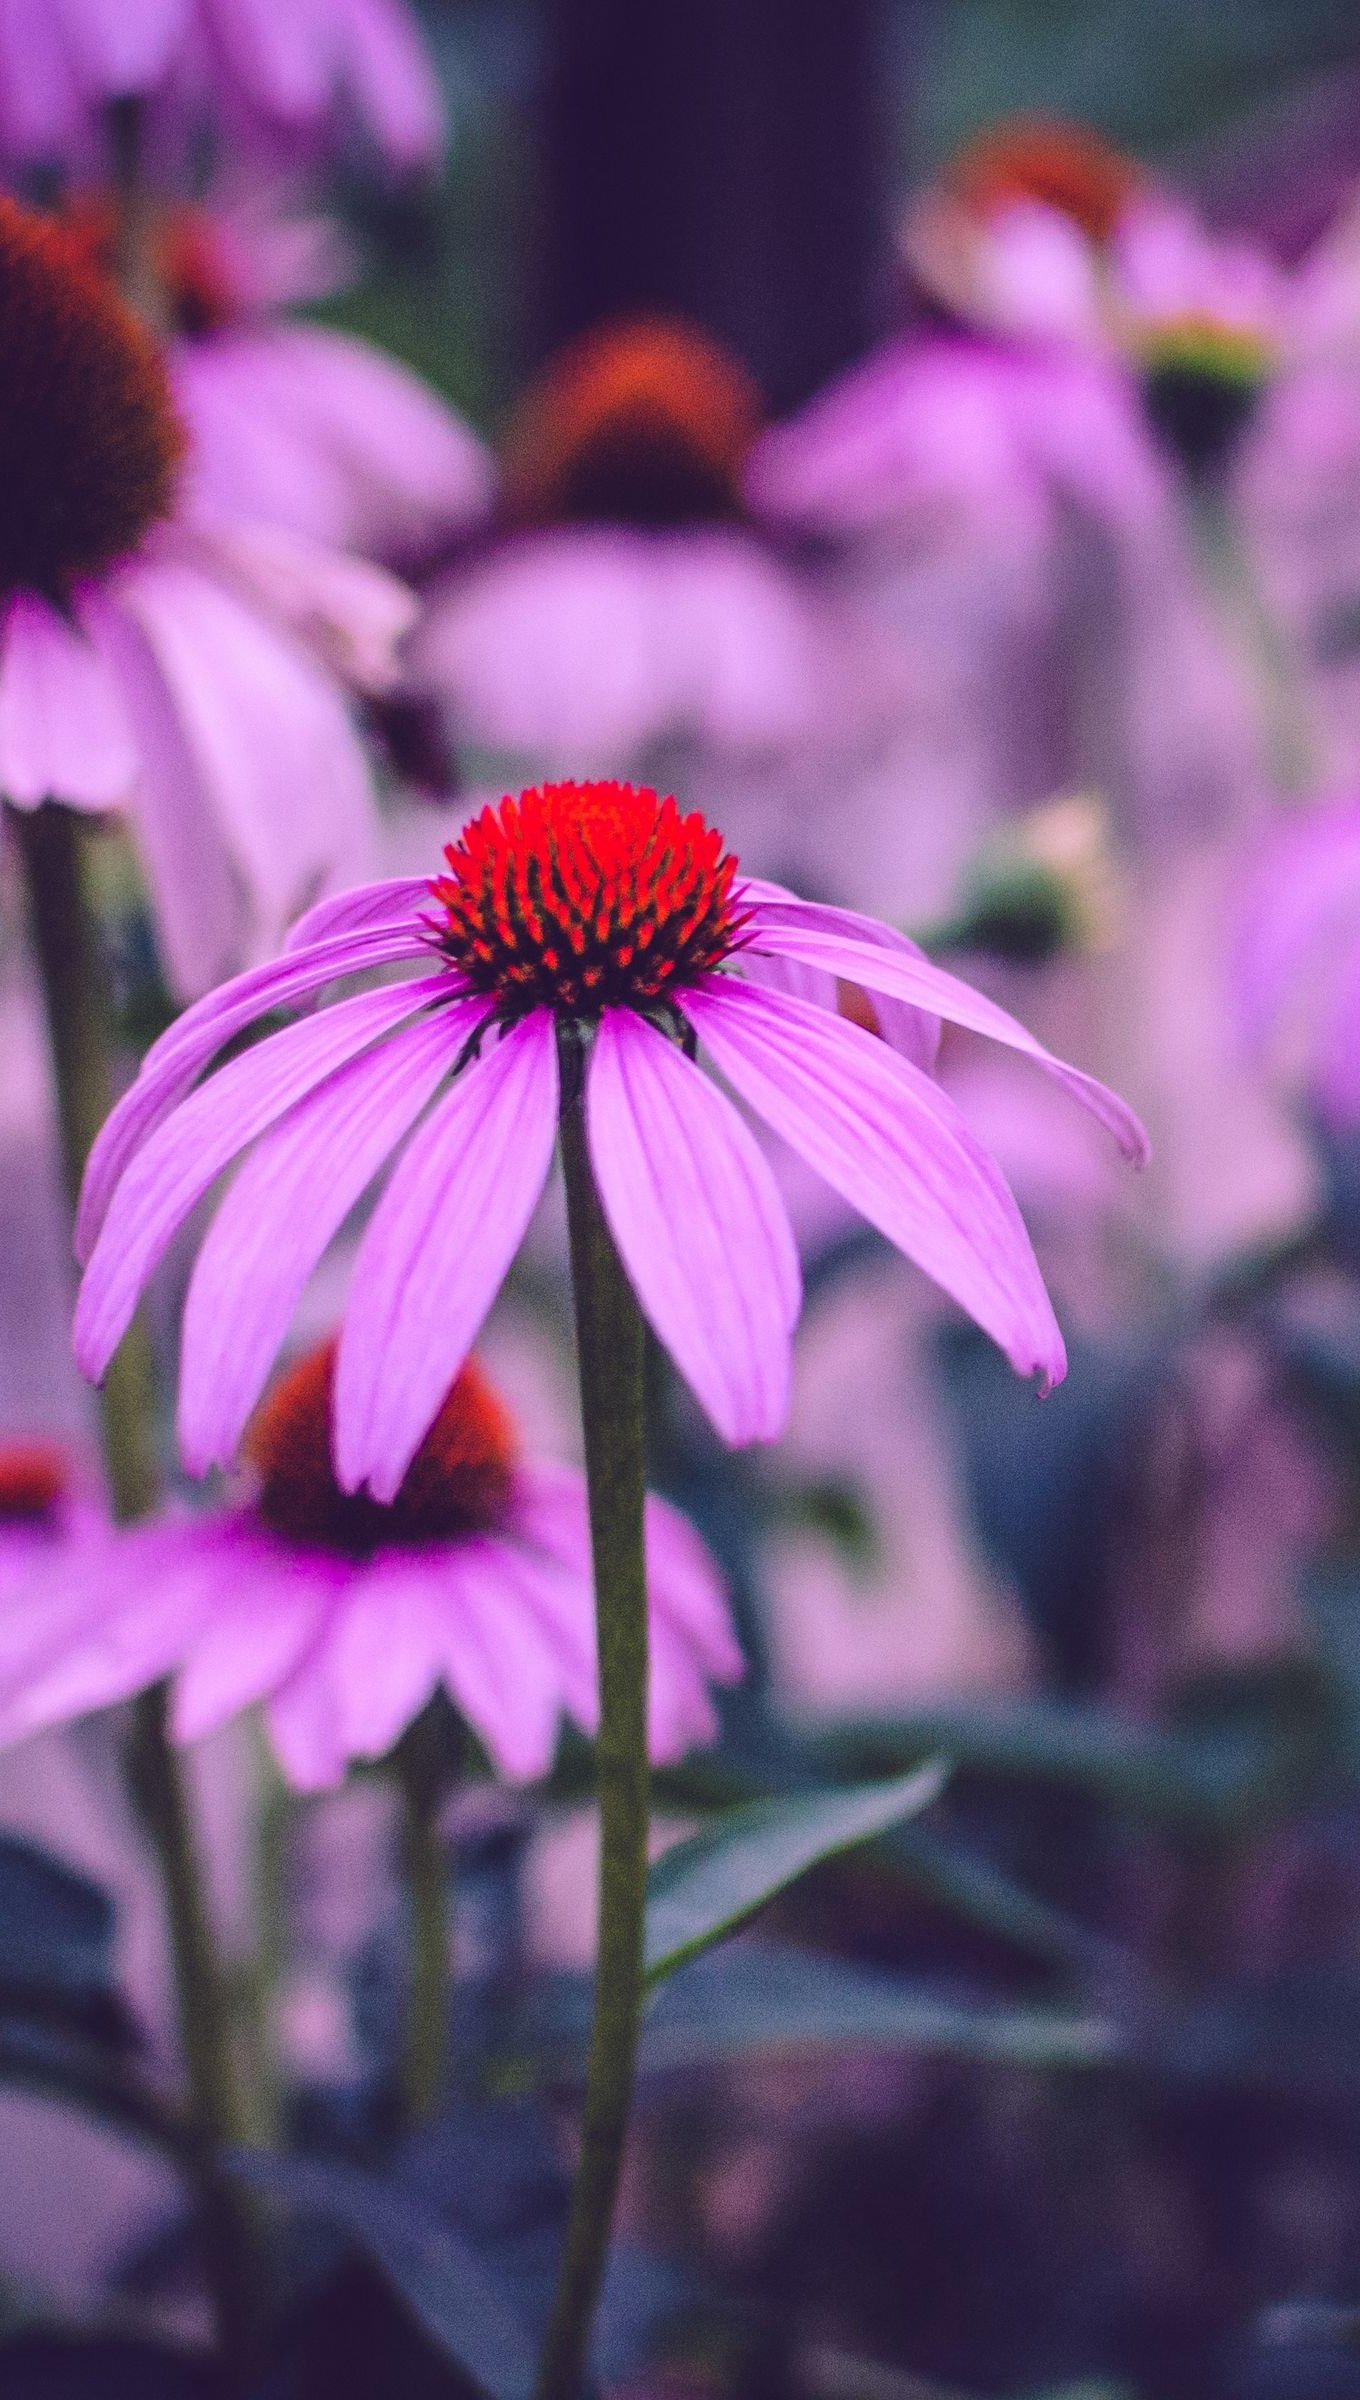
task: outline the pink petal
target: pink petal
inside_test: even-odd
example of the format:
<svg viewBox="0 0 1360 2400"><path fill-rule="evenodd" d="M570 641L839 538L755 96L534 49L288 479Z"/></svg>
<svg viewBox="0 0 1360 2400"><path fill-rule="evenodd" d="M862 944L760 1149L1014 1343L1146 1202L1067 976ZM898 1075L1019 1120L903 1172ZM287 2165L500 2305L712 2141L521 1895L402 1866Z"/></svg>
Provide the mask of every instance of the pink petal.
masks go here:
<svg viewBox="0 0 1360 2400"><path fill-rule="evenodd" d="M212 1606L217 1587L215 1558L205 1553L193 1526L151 1527L107 1544L101 1592L73 1618L63 1614L41 1656L30 1660L20 1675L11 1665L0 1704L0 1738L12 1741L38 1729L118 1703L160 1679L178 1662Z"/></svg>
<svg viewBox="0 0 1360 2400"><path fill-rule="evenodd" d="M429 956L429 950L405 927L385 927L320 943L242 974L189 1006L147 1053L137 1079L100 1129L87 1164L76 1222L76 1253L82 1263L89 1258L118 1183L135 1152L196 1081L204 1066L238 1033L272 1010L285 1008L342 977L380 965Z"/></svg>
<svg viewBox="0 0 1360 2400"><path fill-rule="evenodd" d="M413 19L396 0L347 0L346 13L350 52L348 79L356 100L385 156L396 166L408 169L432 164L439 158L445 138L442 92Z"/></svg>
<svg viewBox="0 0 1360 2400"><path fill-rule="evenodd" d="M1128 1158L1142 1164L1150 1153L1146 1134L1134 1112L1102 1083L1053 1056L1012 1017L967 984L925 959L824 930L813 921L817 911L760 903L756 912L757 939L776 955L791 957L936 1013L939 1017L987 1035L1033 1059L1106 1126Z"/></svg>
<svg viewBox="0 0 1360 2400"><path fill-rule="evenodd" d="M192 1474L229 1461L288 1330L294 1309L317 1262L363 1193L445 1078L482 1012L480 1003L449 1004L374 1054L365 1052L333 1075L256 1144L218 1210L197 1258L184 1310L178 1428L181 1456Z"/></svg>
<svg viewBox="0 0 1360 2400"><path fill-rule="evenodd" d="M75 1347L82 1372L100 1378L130 1321L142 1289L176 1230L224 1167L252 1140L355 1054L392 1030L424 1003L443 994L442 978L357 995L306 1021L287 1028L233 1060L160 1125L138 1153L117 1188L83 1281L76 1312Z"/></svg>
<svg viewBox="0 0 1360 2400"><path fill-rule="evenodd" d="M605 1213L644 1312L724 1439L735 1444L776 1437L788 1416L792 1331L801 1302L801 1276L792 1232L770 1168L730 1104L670 1040L631 1012L610 1009L601 1017L587 1071L587 1112L591 1160Z"/></svg>
<svg viewBox="0 0 1360 2400"><path fill-rule="evenodd" d="M408 928L414 940L418 938L420 912L433 906L429 879L425 877L404 877L368 884L334 894L305 912L290 928L284 946L286 953L301 950L321 940L380 927Z"/></svg>
<svg viewBox="0 0 1360 2400"><path fill-rule="evenodd" d="M343 1578L327 1563L321 1571L308 1571L294 1553L264 1536L253 1536L233 1525L222 1547L224 1573L217 1601L189 1642L175 1678L170 1721L173 1738L182 1744L196 1741L279 1688L310 1653L335 1606Z"/></svg>
<svg viewBox="0 0 1360 2400"><path fill-rule="evenodd" d="M347 1756L373 1758L384 1756L433 1693L441 1674L439 1567L423 1558L378 1558L357 1572L312 1670L333 1682L342 1742Z"/></svg>
<svg viewBox="0 0 1360 2400"><path fill-rule="evenodd" d="M164 78L187 31L188 11L184 0L97 0L47 0L60 17L73 60L87 94L100 100L149 91Z"/></svg>
<svg viewBox="0 0 1360 2400"><path fill-rule="evenodd" d="M536 1619L543 1602L540 1588L549 1572L522 1556L515 1545L492 1535L459 1546L446 1555L447 1591L443 1621L443 1670L451 1694L489 1751L502 1775L526 1781L545 1774L553 1758L564 1700L570 1690L594 1706L593 1642L590 1646L591 1670L584 1682L563 1670L560 1641ZM583 1613L589 1626L589 1599L582 1593Z"/></svg>
<svg viewBox="0 0 1360 2400"><path fill-rule="evenodd" d="M0 787L14 804L29 808L50 797L91 809L106 809L126 801L137 777L138 761L126 710L111 667L78 627L35 594L21 593L12 600L5 620L0 665Z"/></svg>
<svg viewBox="0 0 1360 2400"><path fill-rule="evenodd" d="M754 877L741 877L735 896L739 904L760 901L762 922L814 923L820 930L847 935L921 960L926 954L895 927L857 912L829 905L804 902L783 887ZM916 1006L877 995L873 1006L884 1039L927 1073L935 1071L941 1032L940 1018ZM748 955L753 978L836 1007L838 979L827 970L801 965L791 959L756 952Z"/></svg>
<svg viewBox="0 0 1360 2400"><path fill-rule="evenodd" d="M1051 1384L1065 1373L1065 1348L1022 1221L999 1169L939 1087L887 1046L847 1022L785 996L711 978L703 991L686 993L685 1008L722 1073L767 1123L874 1226L909 1256L989 1332L1021 1374L1039 1373Z"/></svg>
<svg viewBox="0 0 1360 2400"><path fill-rule="evenodd" d="M335 1390L335 1458L341 1485L350 1491L367 1482L378 1499L391 1500L462 1363L511 1262L545 1183L555 1137L558 1085L554 1024L547 1011L526 1017L470 1065L410 1144L360 1244L338 1354Z"/></svg>
<svg viewBox="0 0 1360 2400"><path fill-rule="evenodd" d="M267 1703L266 1718L274 1748L285 1776L294 1789L305 1792L331 1789L343 1781L348 1762L340 1726L339 1697L332 1679L324 1672L324 1643L315 1648Z"/></svg>

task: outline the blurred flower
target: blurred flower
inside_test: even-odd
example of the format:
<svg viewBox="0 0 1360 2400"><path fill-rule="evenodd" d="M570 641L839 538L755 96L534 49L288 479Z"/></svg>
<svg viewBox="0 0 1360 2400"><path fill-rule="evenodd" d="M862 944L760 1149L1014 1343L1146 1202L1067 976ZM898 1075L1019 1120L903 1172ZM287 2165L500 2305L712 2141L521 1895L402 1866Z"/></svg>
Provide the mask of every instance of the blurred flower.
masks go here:
<svg viewBox="0 0 1360 2400"><path fill-rule="evenodd" d="M0 406L7 464L0 518L0 793L21 810L54 798L82 810L126 809L135 827L169 979L180 992L199 991L252 947L270 944L307 897L363 870L370 856L370 791L364 756L327 658L358 680L381 682L411 611L407 594L379 571L266 528L209 524L179 502L184 443L162 359L130 313L52 224L8 201L0 202Z"/></svg>
<svg viewBox="0 0 1360 2400"><path fill-rule="evenodd" d="M928 947L977 948L1028 964L1038 963L1066 951L1095 952L1112 947L1124 922L1123 892L1111 842L1108 810L1096 794L1060 795L1001 831L974 862L953 917L924 935Z"/></svg>
<svg viewBox="0 0 1360 2400"><path fill-rule="evenodd" d="M64 1546L70 1538L100 1521L98 1510L73 1492L69 1457L60 1444L41 1439L0 1441L0 1594L7 1609L12 1596L20 1592L29 1570L49 1557L55 1545Z"/></svg>
<svg viewBox="0 0 1360 2400"><path fill-rule="evenodd" d="M415 16L403 0L5 0L0 10L0 147L21 162L87 160L101 113L117 102L167 100L191 126L206 120L291 139L332 134L349 116L361 123L391 165L405 170L436 160L443 142L443 100Z"/></svg>
<svg viewBox="0 0 1360 2400"><path fill-rule="evenodd" d="M185 1308L180 1444L195 1469L231 1455L312 1268L376 1174L451 1075L454 1081L410 1143L360 1244L338 1355L335 1452L341 1485L392 1497L515 1254L545 1184L558 1121L558 1024L576 1028L593 1164L604 1207L645 1314L727 1441L774 1436L786 1415L800 1280L796 1247L769 1165L736 1111L677 1044L701 1040L724 1077L771 1128L994 1335L1019 1372L1061 1377L1064 1347L1018 1211L993 1162L928 1072L939 1016L982 1032L1040 1062L1138 1157L1142 1129L1113 1094L1047 1053L1011 1018L874 921L808 905L738 874L716 831L650 791L604 784L550 786L485 810L448 849L445 876L375 886L313 910L294 931L292 954L207 998L163 1036L94 1146L82 1201L78 1241L89 1262L77 1316L77 1355L87 1374L101 1375L167 1242L225 1165L261 1135L201 1249ZM250 1048L189 1095L200 1072L238 1029L358 969L402 962L428 970L413 980L342 1000ZM837 982L867 989L900 1051L833 1012ZM833 1006L718 970L739 966L816 988Z"/></svg>
<svg viewBox="0 0 1360 2400"><path fill-rule="evenodd" d="M505 448L505 529L498 543L435 588L415 652L417 667L444 701L459 738L531 761L542 772L585 762L600 769L638 768L656 743L688 737L740 755L798 741L815 725L830 693L827 631L803 584L741 515L739 472L759 421L758 397L742 369L704 336L681 323L648 319L598 330L561 356L523 403Z"/></svg>
<svg viewBox="0 0 1360 2400"><path fill-rule="evenodd" d="M291 217L275 198L253 194L164 210L156 230L156 268L170 333L170 369L177 408L192 440L186 476L195 512L276 523L322 543L411 564L486 512L493 492L493 469L482 443L429 386L368 343L322 325L287 323L277 313L285 304L316 297L345 278L349 265L336 231L324 219ZM78 248L103 272L112 270L117 214L113 199L85 192L63 212L63 225Z"/></svg>
<svg viewBox="0 0 1360 2400"><path fill-rule="evenodd" d="M1284 819L1262 841L1247 878L1234 969L1240 1022L1249 1047L1258 1054L1276 1046L1286 1068L1331 1126L1352 1126L1360 1115L1360 802L1348 799Z"/></svg>
<svg viewBox="0 0 1360 2400"><path fill-rule="evenodd" d="M1114 321L1142 374L1144 400L1150 422L1172 455L1194 480L1218 479L1232 462L1270 376L1279 363L1289 324L1290 286L1283 270L1253 243L1211 235L1189 208L1160 195L1143 198L1128 212L1115 237L1111 269L1111 305Z"/></svg>
<svg viewBox="0 0 1360 2400"><path fill-rule="evenodd" d="M194 1741L263 1699L273 1740L289 1780L307 1790L338 1784L351 1759L382 1757L443 1685L506 1776L529 1779L548 1770L563 1712L591 1732L597 1711L590 1547L583 1477L565 1465L524 1459L511 1416L474 1361L465 1363L388 1504L340 1490L331 1463L332 1342L296 1362L267 1400L248 1442L256 1489L244 1504L198 1518L105 1532L65 1549L58 1574L31 1576L14 1592L0 1649L0 1740L121 1701L166 1674L175 1677L170 1726L178 1741ZM652 1625L650 1739L654 1758L669 1761L717 1730L708 1684L736 1680L743 1667L715 1568L692 1529L672 1508L652 1497L646 1519Z"/></svg>

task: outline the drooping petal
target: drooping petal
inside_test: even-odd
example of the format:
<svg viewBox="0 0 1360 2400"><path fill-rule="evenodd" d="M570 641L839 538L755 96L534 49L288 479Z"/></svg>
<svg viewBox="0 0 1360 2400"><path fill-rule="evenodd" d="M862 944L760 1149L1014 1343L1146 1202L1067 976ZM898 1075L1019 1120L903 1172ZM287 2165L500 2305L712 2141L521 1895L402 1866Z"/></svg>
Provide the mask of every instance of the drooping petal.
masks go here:
<svg viewBox="0 0 1360 2400"><path fill-rule="evenodd" d="M1149 1154L1147 1136L1132 1109L1104 1085L1049 1053L1017 1020L966 983L928 961L869 941L830 932L810 920L817 912L760 903L755 912L760 943L775 954L791 957L930 1011L951 1022L986 1035L1036 1061L1106 1127L1129 1158L1142 1163Z"/></svg>
<svg viewBox="0 0 1360 2400"><path fill-rule="evenodd" d="M825 932L842 934L920 959L926 956L919 946L893 926L857 912L826 904L804 902L784 887L756 877L742 876L733 895L738 906L760 903L762 922L812 923ZM939 1017L915 1005L877 994L872 1007L883 1037L926 1072L934 1072L942 1029ZM813 998L828 1006L838 1006L841 980L827 970L804 965L783 954L750 953L753 978Z"/></svg>
<svg viewBox="0 0 1360 2400"><path fill-rule="evenodd" d="M591 1671L584 1684L563 1667L562 1644L536 1617L545 1604L543 1587L554 1571L525 1557L514 1543L492 1536L480 1537L449 1554L443 1642L444 1674L449 1690L505 1776L526 1781L546 1772L551 1763L563 1708L588 1695L587 1706L594 1700L593 1646L590 1642ZM582 1614L589 1625L588 1598L580 1585L575 1586Z"/></svg>
<svg viewBox="0 0 1360 2400"><path fill-rule="evenodd" d="M350 1212L448 1074L482 1010L470 1000L447 1005L375 1054L360 1053L257 1142L216 1213L195 1264L184 1309L178 1431L182 1457L191 1474L229 1462L287 1332L294 1309L316 1264Z"/></svg>
<svg viewBox="0 0 1360 2400"><path fill-rule="evenodd" d="M223 1576L217 1605L207 1611L186 1647L174 1681L169 1728L177 1743L195 1742L282 1686L313 1649L338 1603L345 1573L331 1564L309 1572L292 1550L275 1551L266 1539L233 1529L230 1541L223 1544Z"/></svg>
<svg viewBox="0 0 1360 2400"><path fill-rule="evenodd" d="M266 1720L275 1751L287 1779L298 1792L329 1790L343 1781L348 1762L341 1732L338 1695L332 1678L323 1671L324 1643L318 1643L289 1678L274 1693L266 1704Z"/></svg>
<svg viewBox="0 0 1360 2400"><path fill-rule="evenodd" d="M125 803L137 777L138 760L127 712L110 665L79 628L36 594L21 593L9 604L0 656L0 791L19 807L30 807L50 798L95 811Z"/></svg>
<svg viewBox="0 0 1360 2400"><path fill-rule="evenodd" d="M218 1561L213 1549L205 1550L192 1525L142 1527L124 1537L117 1553L110 1538L85 1564L97 1570L97 1582L87 1573L79 1590L84 1604L58 1609L44 1637L24 1661L8 1660L0 1690L0 1740L13 1741L42 1728L119 1703L159 1680L176 1665L211 1610L218 1587Z"/></svg>
<svg viewBox="0 0 1360 2400"><path fill-rule="evenodd" d="M383 1757L426 1703L439 1680L442 1665L438 1558L381 1556L356 1573L312 1670L334 1680L341 1737L347 1755L368 1758Z"/></svg>
<svg viewBox="0 0 1360 2400"><path fill-rule="evenodd" d="M75 1348L82 1371L94 1379L101 1377L131 1318L142 1289L178 1227L217 1176L246 1145L354 1055L392 1031L419 1007L444 994L442 979L432 978L358 995L277 1034L229 1063L150 1136L118 1185L84 1277L76 1312Z"/></svg>
<svg viewBox="0 0 1360 2400"><path fill-rule="evenodd" d="M409 169L432 164L439 156L445 139L441 89L414 23L393 0L344 0L350 53L348 79L353 96L385 156L397 167Z"/></svg>
<svg viewBox="0 0 1360 2400"><path fill-rule="evenodd" d="M609 1009L601 1017L587 1071L587 1116L591 1161L605 1212L644 1313L725 1440L735 1444L777 1436L787 1416L791 1370L791 1333L801 1301L801 1276L792 1231L771 1170L731 1105L673 1043L631 1011Z"/></svg>
<svg viewBox="0 0 1360 2400"><path fill-rule="evenodd" d="M524 1019L466 1070L409 1146L360 1244L338 1352L335 1382L335 1459L341 1487L352 1490L367 1482L378 1499L390 1501L460 1367L508 1269L546 1180L556 1129L558 1081L554 1026L550 1014L541 1010Z"/></svg>
<svg viewBox="0 0 1360 2400"><path fill-rule="evenodd" d="M205 1065L238 1033L272 1010L285 1008L343 977L375 966L428 957L428 950L405 926L385 926L319 943L237 976L188 1008L148 1051L136 1080L100 1129L87 1164L76 1221L75 1252L83 1264L89 1258L119 1181L136 1151L191 1088Z"/></svg>
<svg viewBox="0 0 1360 2400"><path fill-rule="evenodd" d="M1024 1225L999 1169L940 1088L902 1057L856 1027L789 997L712 977L703 990L685 994L685 1009L721 1072L758 1114L888 1239L908 1255L990 1333L1019 1372L1057 1382L1065 1371L1064 1345Z"/></svg>

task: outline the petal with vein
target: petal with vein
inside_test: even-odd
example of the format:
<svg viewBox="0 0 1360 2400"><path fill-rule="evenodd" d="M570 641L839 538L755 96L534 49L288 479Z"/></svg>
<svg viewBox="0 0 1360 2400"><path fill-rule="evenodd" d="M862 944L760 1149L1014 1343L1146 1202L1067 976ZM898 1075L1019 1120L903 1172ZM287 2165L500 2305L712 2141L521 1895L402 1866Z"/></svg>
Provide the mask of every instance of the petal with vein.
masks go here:
<svg viewBox="0 0 1360 2400"><path fill-rule="evenodd" d="M335 1459L340 1482L349 1491L367 1483L378 1499L390 1502L472 1344L526 1229L547 1177L556 1129L558 1078L554 1025L546 1010L524 1019L464 1071L409 1145L360 1243L338 1352L335 1385Z"/></svg>
<svg viewBox="0 0 1360 2400"><path fill-rule="evenodd" d="M394 1030L421 1006L445 992L442 977L356 995L267 1039L228 1064L155 1130L119 1183L83 1280L75 1318L75 1352L82 1371L93 1379L101 1377L132 1316L142 1289L174 1234L221 1171L251 1141L356 1054Z"/></svg>
<svg viewBox="0 0 1360 2400"><path fill-rule="evenodd" d="M318 1261L361 1197L445 1078L483 1009L477 1001L444 1005L400 1038L347 1063L260 1139L234 1179L203 1242L189 1286L183 1323L178 1430L183 1462L194 1475L229 1461L287 1332L294 1309Z"/></svg>
<svg viewBox="0 0 1360 2400"><path fill-rule="evenodd" d="M586 1106L591 1161L605 1213L643 1311L725 1441L735 1444L778 1436L787 1416L791 1370L791 1333L801 1301L801 1275L792 1231L771 1171L749 1131L728 1102L672 1042L642 1019L624 1010L606 1010L601 1019L588 1066Z"/></svg>
<svg viewBox="0 0 1360 2400"><path fill-rule="evenodd" d="M890 1048L858 1028L789 997L713 978L704 990L685 994L685 1008L718 1068L753 1109L875 1227L910 1257L991 1334L1020 1374L1040 1373L1047 1385L1062 1379L1066 1364L1063 1342L1019 1211L997 1165L938 1086Z"/></svg>

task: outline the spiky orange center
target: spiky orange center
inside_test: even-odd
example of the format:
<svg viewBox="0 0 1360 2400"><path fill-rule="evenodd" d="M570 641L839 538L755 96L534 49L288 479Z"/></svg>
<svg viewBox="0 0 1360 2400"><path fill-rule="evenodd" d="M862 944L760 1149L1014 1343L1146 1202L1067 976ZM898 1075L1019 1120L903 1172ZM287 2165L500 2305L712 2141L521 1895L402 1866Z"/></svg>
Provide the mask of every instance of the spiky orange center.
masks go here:
<svg viewBox="0 0 1360 2400"><path fill-rule="evenodd" d="M61 603L81 580L97 575L134 551L153 523L171 512L183 443L162 358L139 322L58 225L6 198L0 201L0 591L33 590Z"/></svg>
<svg viewBox="0 0 1360 2400"><path fill-rule="evenodd" d="M1011 119L974 139L956 158L946 178L949 190L970 213L987 220L1022 200L1041 203L1066 215L1098 246L1109 241L1138 178L1135 164L1085 126L1060 120L1035 117Z"/></svg>
<svg viewBox="0 0 1360 2400"><path fill-rule="evenodd" d="M66 1456L57 1445L40 1441L0 1444L0 1524L36 1523L52 1515L69 1490L69 1474Z"/></svg>
<svg viewBox="0 0 1360 2400"><path fill-rule="evenodd" d="M301 1545L363 1558L384 1547L447 1541L492 1528L503 1520L512 1493L518 1446L511 1416L478 1366L469 1360L454 1383L392 1503L383 1505L366 1494L344 1494L334 1476L331 1436L335 1343L331 1340L304 1356L281 1378L263 1404L247 1436L246 1453L259 1477L257 1513L274 1532Z"/></svg>
<svg viewBox="0 0 1360 2400"><path fill-rule="evenodd" d="M157 220L154 234L157 277L164 296L167 315L174 331L192 339L209 335L237 321L242 314L241 298L211 217L204 211L184 203L166 207ZM115 271L118 219L117 201L105 193L86 191L73 196L62 209L59 223L89 269L108 280Z"/></svg>
<svg viewBox="0 0 1360 2400"><path fill-rule="evenodd" d="M698 812L683 817L674 798L618 782L545 784L485 808L445 850L448 872L430 886L441 915L433 927L444 956L507 1018L544 1005L569 1015L592 1017L608 1004L643 1009L724 962L740 943L747 918L732 898L737 861Z"/></svg>
<svg viewBox="0 0 1360 2400"><path fill-rule="evenodd" d="M557 358L523 403L506 440L504 467L508 511L516 521L530 523L593 520L662 525L731 515L737 506L737 474L762 420L759 396L744 368L698 329L662 317L608 326L585 337Z"/></svg>

